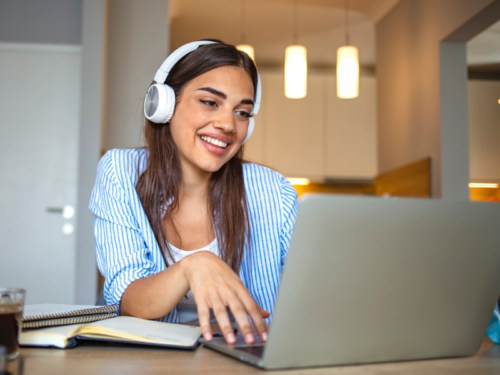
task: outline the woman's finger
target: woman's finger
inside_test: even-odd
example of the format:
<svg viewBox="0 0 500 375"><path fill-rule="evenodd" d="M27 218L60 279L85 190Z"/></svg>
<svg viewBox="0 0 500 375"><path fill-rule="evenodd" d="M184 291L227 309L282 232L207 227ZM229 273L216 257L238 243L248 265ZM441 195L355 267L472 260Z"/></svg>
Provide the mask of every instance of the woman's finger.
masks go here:
<svg viewBox="0 0 500 375"><path fill-rule="evenodd" d="M198 302L197 305L198 316L201 330L203 336L205 340L210 341L211 341L213 336L211 331L210 320L210 314L209 307L206 303L202 302Z"/></svg>
<svg viewBox="0 0 500 375"><path fill-rule="evenodd" d="M236 295L232 294L226 298L227 303L239 327L246 344L253 344L255 341L255 336L248 317L247 312L242 303Z"/></svg>
<svg viewBox="0 0 500 375"><path fill-rule="evenodd" d="M236 337L235 335L229 319L226 307L221 299L218 294L214 293L211 297L212 308L216 319L220 329L223 334L225 339L228 344L236 344Z"/></svg>
<svg viewBox="0 0 500 375"><path fill-rule="evenodd" d="M265 310L263 309L259 306L261 313L261 314L264 319L269 317L271 314Z"/></svg>
<svg viewBox="0 0 500 375"><path fill-rule="evenodd" d="M261 309L253 299L248 293L242 293L240 299L244 305L246 310L250 316L253 324L258 334L262 341L266 342L268 337L267 327L263 320L264 318L262 311L267 312Z"/></svg>

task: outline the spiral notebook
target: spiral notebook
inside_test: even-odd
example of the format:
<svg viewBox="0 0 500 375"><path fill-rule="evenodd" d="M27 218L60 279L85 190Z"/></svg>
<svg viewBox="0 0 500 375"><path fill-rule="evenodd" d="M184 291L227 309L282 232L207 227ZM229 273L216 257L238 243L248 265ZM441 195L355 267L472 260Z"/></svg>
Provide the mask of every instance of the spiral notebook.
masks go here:
<svg viewBox="0 0 500 375"><path fill-rule="evenodd" d="M23 312L22 323L23 331L43 328L95 322L111 318L116 317L118 312L118 305L99 306L79 305L40 304L36 305L26 305Z"/></svg>

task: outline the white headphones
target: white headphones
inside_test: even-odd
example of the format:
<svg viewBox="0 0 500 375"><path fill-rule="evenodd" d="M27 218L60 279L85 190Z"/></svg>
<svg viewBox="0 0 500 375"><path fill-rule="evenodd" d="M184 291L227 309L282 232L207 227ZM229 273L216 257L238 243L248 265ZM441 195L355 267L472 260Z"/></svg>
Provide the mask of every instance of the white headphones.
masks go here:
<svg viewBox="0 0 500 375"><path fill-rule="evenodd" d="M173 52L163 63L156 73L154 79L155 83L149 88L144 101L144 113L147 119L155 123L166 123L172 118L175 107L175 94L173 89L169 86L165 84L166 79L170 71L177 62L186 55L197 49L199 46L216 43L212 41L199 41L192 42L182 46ZM261 96L261 81L257 72L258 81L256 91L254 105L252 110L252 114L257 114L260 106ZM244 143L248 140L253 132L255 124L254 117L249 118L249 124L247 136L243 142Z"/></svg>

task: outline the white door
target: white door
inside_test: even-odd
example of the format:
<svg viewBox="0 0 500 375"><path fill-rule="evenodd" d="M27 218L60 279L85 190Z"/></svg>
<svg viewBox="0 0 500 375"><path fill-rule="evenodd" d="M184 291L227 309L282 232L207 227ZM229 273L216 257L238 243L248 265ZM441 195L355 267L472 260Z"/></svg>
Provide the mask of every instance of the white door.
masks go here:
<svg viewBox="0 0 500 375"><path fill-rule="evenodd" d="M65 206L75 207L76 199L80 93L81 49L77 46L16 45L0 44L0 286L21 287L27 289L27 303L74 303L75 287L75 234L71 231L75 218L64 218L59 209Z"/></svg>

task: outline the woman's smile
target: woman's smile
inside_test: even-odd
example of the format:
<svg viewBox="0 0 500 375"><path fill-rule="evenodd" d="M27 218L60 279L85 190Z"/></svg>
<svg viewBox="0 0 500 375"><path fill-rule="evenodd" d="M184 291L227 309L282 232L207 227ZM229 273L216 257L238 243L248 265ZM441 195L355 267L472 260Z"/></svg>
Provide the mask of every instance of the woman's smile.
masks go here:
<svg viewBox="0 0 500 375"><path fill-rule="evenodd" d="M228 143L223 142L214 138L206 136L200 136L201 139L206 142L220 147L224 149L227 147Z"/></svg>
<svg viewBox="0 0 500 375"><path fill-rule="evenodd" d="M201 138L203 137L199 137L200 142L201 142L206 149L213 154L217 155L218 156L223 156L227 153L227 148L225 148L217 144L212 143L216 142L220 143L220 141L216 141L216 140L209 137L204 137L202 138L210 139L210 141L206 141Z"/></svg>
<svg viewBox="0 0 500 375"><path fill-rule="evenodd" d="M224 156L228 152L230 148L229 146L233 143L231 138L223 135L212 133L204 133L202 134L198 134L198 140L202 143L203 147L211 153L220 156Z"/></svg>

